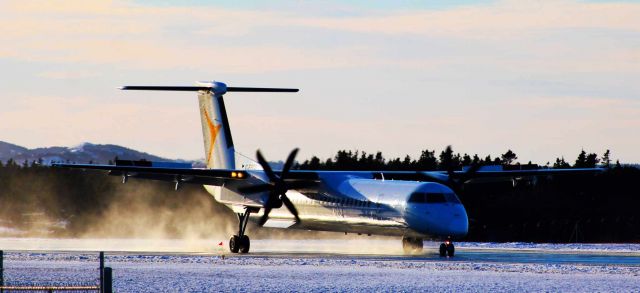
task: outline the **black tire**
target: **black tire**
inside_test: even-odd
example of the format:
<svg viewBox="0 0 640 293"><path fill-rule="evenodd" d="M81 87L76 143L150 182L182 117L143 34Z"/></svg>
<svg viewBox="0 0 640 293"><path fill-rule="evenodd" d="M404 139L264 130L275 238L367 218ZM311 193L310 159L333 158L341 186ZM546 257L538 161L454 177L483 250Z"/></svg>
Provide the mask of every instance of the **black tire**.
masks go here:
<svg viewBox="0 0 640 293"><path fill-rule="evenodd" d="M410 247L409 239L403 237L402 241L402 245L404 254L411 254L412 250L411 245Z"/></svg>
<svg viewBox="0 0 640 293"><path fill-rule="evenodd" d="M441 243L440 247L439 248L439 254L441 257L445 257L447 254L447 245L445 243Z"/></svg>
<svg viewBox="0 0 640 293"><path fill-rule="evenodd" d="M414 254L418 254L422 253L424 244L422 238L413 238L413 252Z"/></svg>
<svg viewBox="0 0 640 293"><path fill-rule="evenodd" d="M229 248L232 253L238 253L240 248L240 237L239 237L236 235L235 235L231 237L229 241Z"/></svg>
<svg viewBox="0 0 640 293"><path fill-rule="evenodd" d="M249 252L250 246L250 240L248 236L246 235L242 235L244 236L240 237L240 243L239 252L244 254Z"/></svg>
<svg viewBox="0 0 640 293"><path fill-rule="evenodd" d="M403 237L402 242L403 250L405 254L418 254L422 252L423 248L423 238Z"/></svg>
<svg viewBox="0 0 640 293"><path fill-rule="evenodd" d="M447 247L447 254L449 257L453 257L455 253L455 248L453 243L450 243Z"/></svg>

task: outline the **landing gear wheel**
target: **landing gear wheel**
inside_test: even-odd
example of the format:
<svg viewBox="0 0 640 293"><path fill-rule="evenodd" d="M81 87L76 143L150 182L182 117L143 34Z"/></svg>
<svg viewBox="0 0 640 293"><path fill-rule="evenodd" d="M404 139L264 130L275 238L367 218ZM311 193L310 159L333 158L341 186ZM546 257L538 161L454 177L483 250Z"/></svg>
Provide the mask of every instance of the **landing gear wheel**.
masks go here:
<svg viewBox="0 0 640 293"><path fill-rule="evenodd" d="M439 249L439 253L440 257L445 257L447 254L447 247L445 243L441 243Z"/></svg>
<svg viewBox="0 0 640 293"><path fill-rule="evenodd" d="M452 257L453 257L455 253L455 248L453 242L449 241L451 240L447 240L439 246L439 255L442 257L447 257L445 256Z"/></svg>
<svg viewBox="0 0 640 293"><path fill-rule="evenodd" d="M249 207L246 207L244 213L237 213L238 219L239 220L238 225L238 234L231 237L229 241L229 248L232 253L248 253L250 248L250 243L249 236L245 235L246 227L248 222L249 216L252 211Z"/></svg>
<svg viewBox="0 0 640 293"><path fill-rule="evenodd" d="M250 240L248 236L246 235L244 235L240 237L240 243L239 252L244 254L249 252L250 246Z"/></svg>
<svg viewBox="0 0 640 293"><path fill-rule="evenodd" d="M229 247L231 252L234 253L238 253L240 249L240 245L241 239L236 235L235 235L231 237L229 241Z"/></svg>
<svg viewBox="0 0 640 293"><path fill-rule="evenodd" d="M423 248L423 239L421 238L407 237L403 237L402 242L403 250L405 254L418 254L422 252Z"/></svg>

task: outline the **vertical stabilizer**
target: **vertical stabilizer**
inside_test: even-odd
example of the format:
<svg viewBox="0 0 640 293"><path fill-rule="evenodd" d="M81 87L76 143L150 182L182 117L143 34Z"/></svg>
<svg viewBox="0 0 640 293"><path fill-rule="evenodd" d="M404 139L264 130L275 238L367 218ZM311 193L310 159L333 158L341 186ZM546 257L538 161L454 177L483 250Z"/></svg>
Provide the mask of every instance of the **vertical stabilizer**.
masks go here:
<svg viewBox="0 0 640 293"><path fill-rule="evenodd" d="M205 161L207 168L218 169L235 169L235 152L229 124L224 102L223 95L226 91L226 87L223 83L214 82L210 83L198 83L202 86L211 86L211 90L202 90L198 91L198 95L200 112L203 134L205 153Z"/></svg>

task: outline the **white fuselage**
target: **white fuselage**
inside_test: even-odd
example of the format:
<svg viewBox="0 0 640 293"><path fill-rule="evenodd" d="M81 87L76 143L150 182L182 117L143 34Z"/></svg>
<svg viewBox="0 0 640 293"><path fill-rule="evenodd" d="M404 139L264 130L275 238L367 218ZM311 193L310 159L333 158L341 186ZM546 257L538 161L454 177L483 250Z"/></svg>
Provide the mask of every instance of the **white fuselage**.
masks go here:
<svg viewBox="0 0 640 293"><path fill-rule="evenodd" d="M463 237L468 232L468 221L466 211L451 189L439 183L407 181L395 181L357 178L340 172L326 172L323 179L326 186L322 191L303 194L297 191L289 191L285 194L293 203L298 211L301 222L295 225L291 213L284 207L273 209L265 226L274 227L380 235L424 237ZM260 207L266 198L267 194L249 197L238 194L224 187L204 186L220 202L240 213L245 206L253 206ZM433 196L432 201L412 199L412 194ZM262 215L262 209L257 213L253 213L252 217L256 219Z"/></svg>

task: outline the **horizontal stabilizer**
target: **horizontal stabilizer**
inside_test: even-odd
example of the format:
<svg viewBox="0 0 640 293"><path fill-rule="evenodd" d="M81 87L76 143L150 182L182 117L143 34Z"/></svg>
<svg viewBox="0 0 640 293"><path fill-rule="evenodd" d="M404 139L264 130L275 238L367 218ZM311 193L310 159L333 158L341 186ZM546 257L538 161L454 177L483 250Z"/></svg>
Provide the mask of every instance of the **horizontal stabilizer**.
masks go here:
<svg viewBox="0 0 640 293"><path fill-rule="evenodd" d="M209 91L215 88L204 86L124 86L119 89L124 90L139 90L162 91ZM245 87L226 87L226 92L298 92L300 89L288 88L267 88Z"/></svg>

